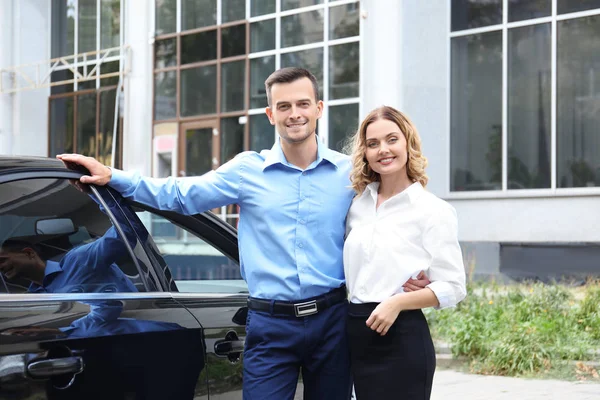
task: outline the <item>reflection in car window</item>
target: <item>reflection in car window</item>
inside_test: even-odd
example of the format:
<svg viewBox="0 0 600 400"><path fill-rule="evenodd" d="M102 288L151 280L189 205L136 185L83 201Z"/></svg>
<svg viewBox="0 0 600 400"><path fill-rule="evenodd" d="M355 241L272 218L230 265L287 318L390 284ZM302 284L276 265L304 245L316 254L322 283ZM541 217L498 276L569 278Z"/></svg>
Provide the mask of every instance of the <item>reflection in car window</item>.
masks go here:
<svg viewBox="0 0 600 400"><path fill-rule="evenodd" d="M145 211L137 211L138 216L152 237L156 246L167 266L179 292L208 293L247 293L247 286L240 274L239 264L228 257L213 246L191 232L176 225L161 216Z"/></svg>
<svg viewBox="0 0 600 400"><path fill-rule="evenodd" d="M102 292L136 292L145 290L125 242L105 214L97 199L91 193L83 193L82 187L77 188L65 179L33 179L5 183L0 185L0 292L9 293L79 293ZM136 238L128 224L123 224L122 229L130 246Z"/></svg>

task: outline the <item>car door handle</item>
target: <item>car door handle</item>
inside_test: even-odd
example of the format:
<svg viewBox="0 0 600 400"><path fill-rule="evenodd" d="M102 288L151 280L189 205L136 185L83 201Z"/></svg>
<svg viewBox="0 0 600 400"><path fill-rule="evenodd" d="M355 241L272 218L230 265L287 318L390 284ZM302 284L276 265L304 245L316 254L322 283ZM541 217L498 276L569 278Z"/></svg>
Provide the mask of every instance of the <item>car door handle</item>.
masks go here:
<svg viewBox="0 0 600 400"><path fill-rule="evenodd" d="M219 355L224 356L235 353L241 353L244 349L245 340L222 340L216 342L214 348L215 346L215 354Z"/></svg>
<svg viewBox="0 0 600 400"><path fill-rule="evenodd" d="M72 374L77 374L82 372L84 368L84 364L83 359L79 356L72 356L70 357L46 359L32 362L27 365L27 371L32 378L48 378L59 375Z"/></svg>

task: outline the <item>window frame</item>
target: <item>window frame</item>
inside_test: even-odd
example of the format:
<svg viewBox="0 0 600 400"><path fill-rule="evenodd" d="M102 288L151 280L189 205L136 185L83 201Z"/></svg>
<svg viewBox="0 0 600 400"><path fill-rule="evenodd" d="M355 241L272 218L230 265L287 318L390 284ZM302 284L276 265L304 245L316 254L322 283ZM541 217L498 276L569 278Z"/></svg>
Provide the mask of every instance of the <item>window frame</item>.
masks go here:
<svg viewBox="0 0 600 400"><path fill-rule="evenodd" d="M453 191L451 186L452 162L451 142L452 138L451 125L452 99L452 67L449 61L446 78L448 88L446 102L446 155L446 193L444 197L448 199L485 199L559 197L586 196L600 196L600 187L583 187L563 188L557 187L557 90L558 86L557 77L557 44L558 40L557 31L557 26L560 21L600 15L600 8L585 11L562 14L557 14L557 0L552 0L551 15L549 16L512 22L508 22L508 0L502 0L502 23L478 28L452 31L452 1L448 0L447 44L447 61L452 58L452 38L498 31L502 32L502 144L502 190ZM508 92L508 29L551 23L551 100L550 104L551 118L550 128L551 132L550 160L551 180L551 188L529 189L508 189Z"/></svg>

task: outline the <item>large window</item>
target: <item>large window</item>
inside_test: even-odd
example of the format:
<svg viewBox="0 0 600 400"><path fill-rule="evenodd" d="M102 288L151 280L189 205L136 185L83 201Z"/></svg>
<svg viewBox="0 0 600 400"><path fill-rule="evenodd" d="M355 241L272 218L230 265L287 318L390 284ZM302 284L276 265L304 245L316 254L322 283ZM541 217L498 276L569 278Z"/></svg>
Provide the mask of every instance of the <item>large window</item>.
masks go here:
<svg viewBox="0 0 600 400"><path fill-rule="evenodd" d="M214 153L215 167L226 161L237 151L270 148L275 140L275 132L263 112L267 105L264 81L276 69L289 66L307 67L318 77L322 96L328 107L319 126L319 133L330 147L339 150L346 135L352 133L358 126L359 80L359 2L344 0L305 0L301 1L271 0L156 0L154 59L154 114L155 126L175 122L180 126L170 133L181 136L188 131L181 127L194 121L212 121L220 149ZM184 175L186 167L182 164L178 168Z"/></svg>
<svg viewBox="0 0 600 400"><path fill-rule="evenodd" d="M451 49L451 159L450 191L514 191L526 189L551 190L555 189L600 186L600 44L600 2L578 0L499 1L481 0L452 1L450 43Z"/></svg>
<svg viewBox="0 0 600 400"><path fill-rule="evenodd" d="M116 103L121 57L120 53L122 24L121 7L122 0L52 0L51 5L52 18L51 31L51 54L54 59L60 59L53 64L54 71L51 75L51 95L49 101L49 156L64 152L76 152L96 157L108 165L121 166L121 133L122 121L120 117L115 118Z"/></svg>

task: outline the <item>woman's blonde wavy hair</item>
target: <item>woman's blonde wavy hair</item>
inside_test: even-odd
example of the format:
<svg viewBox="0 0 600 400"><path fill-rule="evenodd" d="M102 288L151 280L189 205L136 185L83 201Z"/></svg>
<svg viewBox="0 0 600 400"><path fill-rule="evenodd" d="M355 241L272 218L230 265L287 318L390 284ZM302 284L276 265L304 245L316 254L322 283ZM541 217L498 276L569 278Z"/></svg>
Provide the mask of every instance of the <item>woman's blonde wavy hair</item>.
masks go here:
<svg viewBox="0 0 600 400"><path fill-rule="evenodd" d="M425 173L425 169L428 163L427 158L422 154L421 147L421 139L415 126L406 115L392 107L386 106L382 106L371 111L363 121L355 134L350 140L347 149L351 148L352 168L350 179L352 188L359 194L363 192L368 184L380 181L380 176L370 168L365 156L366 149L366 132L369 125L374 122L381 119L389 120L397 125L406 138L408 155L407 168L407 173L412 182L420 182L424 188L427 184L428 178Z"/></svg>

